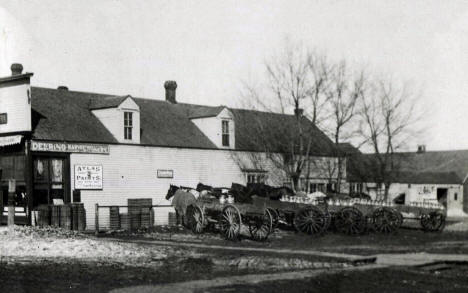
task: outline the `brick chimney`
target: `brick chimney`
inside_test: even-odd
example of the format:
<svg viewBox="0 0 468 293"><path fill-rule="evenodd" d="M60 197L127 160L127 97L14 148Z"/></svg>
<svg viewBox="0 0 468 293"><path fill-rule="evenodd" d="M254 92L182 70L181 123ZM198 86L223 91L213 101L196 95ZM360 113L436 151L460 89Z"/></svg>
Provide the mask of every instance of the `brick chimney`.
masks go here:
<svg viewBox="0 0 468 293"><path fill-rule="evenodd" d="M295 110L294 108L294 113L296 117L302 117L303 115L303 109L301 108L296 108Z"/></svg>
<svg viewBox="0 0 468 293"><path fill-rule="evenodd" d="M426 151L426 145L418 145L417 149L417 153L425 153Z"/></svg>
<svg viewBox="0 0 468 293"><path fill-rule="evenodd" d="M12 76L19 75L21 75L23 70L23 68L22 64L17 63L13 63L10 68L12 73Z"/></svg>
<svg viewBox="0 0 468 293"><path fill-rule="evenodd" d="M167 80L164 84L166 101L170 103L175 104L177 103L176 98L176 91L177 85L176 81Z"/></svg>

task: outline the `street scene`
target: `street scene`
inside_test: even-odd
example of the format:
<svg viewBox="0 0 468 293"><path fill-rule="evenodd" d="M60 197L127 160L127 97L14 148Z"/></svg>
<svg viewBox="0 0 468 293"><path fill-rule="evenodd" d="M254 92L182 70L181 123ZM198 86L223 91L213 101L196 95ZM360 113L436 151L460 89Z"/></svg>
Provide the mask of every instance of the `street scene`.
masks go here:
<svg viewBox="0 0 468 293"><path fill-rule="evenodd" d="M463 2L423 1L332 1L220 1L22 1L1 0L0 7L0 292L459 292L468 292L468 143L465 90L468 73L467 4Z"/></svg>

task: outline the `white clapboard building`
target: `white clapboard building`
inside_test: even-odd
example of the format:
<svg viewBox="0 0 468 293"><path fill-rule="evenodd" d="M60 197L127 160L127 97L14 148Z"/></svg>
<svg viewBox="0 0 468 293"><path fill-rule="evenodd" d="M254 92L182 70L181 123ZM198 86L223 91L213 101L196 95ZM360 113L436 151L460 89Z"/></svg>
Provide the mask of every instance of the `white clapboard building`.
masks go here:
<svg viewBox="0 0 468 293"><path fill-rule="evenodd" d="M242 184L264 181L272 185L282 185L287 179L283 171L266 159L264 146L259 145L254 131L260 123L262 130L263 142L270 141L272 145L268 150L275 150L275 144L289 139L291 134L285 135L280 131L297 122L295 116L249 110L187 104L176 101L176 83L170 80L164 84L166 99L151 99L73 91L63 86L53 89L30 86L33 73L23 73L21 64L13 64L11 76L0 78L0 167L2 175L3 206L7 201L8 179L15 179L17 197L15 202L31 211L41 204L51 204L58 199L66 203L77 201L84 203L87 214L87 227L93 230L95 205L127 205L127 200L134 198L150 198L153 205L168 204L165 197L170 184L196 187L199 182L218 187L230 187L233 182ZM325 167L334 162L334 145L328 137L307 119L303 117L301 121L305 136L311 138L311 155ZM309 176L311 184L324 184L330 182L330 174L322 172L316 164ZM167 224L169 208L156 210L155 223Z"/></svg>

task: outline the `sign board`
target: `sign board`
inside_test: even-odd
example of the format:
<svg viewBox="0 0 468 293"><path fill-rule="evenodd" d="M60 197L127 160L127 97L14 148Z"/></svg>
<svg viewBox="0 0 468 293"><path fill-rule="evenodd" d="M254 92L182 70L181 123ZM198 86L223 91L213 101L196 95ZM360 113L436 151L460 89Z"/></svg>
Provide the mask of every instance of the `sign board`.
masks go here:
<svg viewBox="0 0 468 293"><path fill-rule="evenodd" d="M102 165L96 165L78 164L74 166L74 181L75 189L101 190L103 189L103 170Z"/></svg>
<svg viewBox="0 0 468 293"><path fill-rule="evenodd" d="M12 136L8 136L0 137L0 146L7 146L21 143L22 137L21 135L16 135Z"/></svg>
<svg viewBox="0 0 468 293"><path fill-rule="evenodd" d="M8 120L7 119L7 113L0 113L0 124L7 124Z"/></svg>
<svg viewBox="0 0 468 293"><path fill-rule="evenodd" d="M109 145L92 144L84 143L54 142L32 141L31 144L31 151L56 152L80 153L101 154L109 154Z"/></svg>
<svg viewBox="0 0 468 293"><path fill-rule="evenodd" d="M173 170L168 170L158 169L157 172L157 178L173 178Z"/></svg>

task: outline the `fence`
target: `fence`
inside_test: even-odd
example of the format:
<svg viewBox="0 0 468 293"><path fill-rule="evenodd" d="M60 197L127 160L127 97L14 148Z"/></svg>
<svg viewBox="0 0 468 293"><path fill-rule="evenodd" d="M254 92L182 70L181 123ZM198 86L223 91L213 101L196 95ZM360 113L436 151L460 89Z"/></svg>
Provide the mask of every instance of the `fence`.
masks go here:
<svg viewBox="0 0 468 293"><path fill-rule="evenodd" d="M150 203L142 201L138 202L139 201L132 202L129 200L129 205L103 205L95 204L95 232L115 230L135 230L143 228L148 228L157 225L174 225L176 221L172 205L153 205Z"/></svg>

